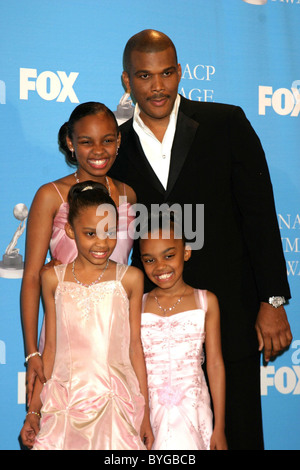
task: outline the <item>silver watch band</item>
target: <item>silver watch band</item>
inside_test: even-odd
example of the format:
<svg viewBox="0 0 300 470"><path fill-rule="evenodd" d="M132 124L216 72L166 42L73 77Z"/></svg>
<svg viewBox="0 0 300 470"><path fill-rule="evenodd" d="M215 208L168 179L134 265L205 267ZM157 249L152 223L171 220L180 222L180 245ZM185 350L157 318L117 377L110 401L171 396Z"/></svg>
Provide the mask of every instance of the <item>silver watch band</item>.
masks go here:
<svg viewBox="0 0 300 470"><path fill-rule="evenodd" d="M281 296L271 296L270 298L269 296L268 303L271 305L275 308L277 308L281 306L286 303L285 297Z"/></svg>

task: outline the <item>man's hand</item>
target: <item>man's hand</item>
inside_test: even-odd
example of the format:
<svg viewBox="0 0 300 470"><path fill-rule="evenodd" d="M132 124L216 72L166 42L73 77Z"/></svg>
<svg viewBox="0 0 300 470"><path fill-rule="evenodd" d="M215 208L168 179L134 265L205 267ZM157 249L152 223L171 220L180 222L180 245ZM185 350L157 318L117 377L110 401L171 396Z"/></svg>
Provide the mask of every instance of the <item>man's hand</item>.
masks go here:
<svg viewBox="0 0 300 470"><path fill-rule="evenodd" d="M275 308L265 302L261 302L260 310L259 310L255 326L257 333L260 351L264 350L264 358L267 363L271 358L276 356L290 345L292 338L290 327L284 307Z"/></svg>

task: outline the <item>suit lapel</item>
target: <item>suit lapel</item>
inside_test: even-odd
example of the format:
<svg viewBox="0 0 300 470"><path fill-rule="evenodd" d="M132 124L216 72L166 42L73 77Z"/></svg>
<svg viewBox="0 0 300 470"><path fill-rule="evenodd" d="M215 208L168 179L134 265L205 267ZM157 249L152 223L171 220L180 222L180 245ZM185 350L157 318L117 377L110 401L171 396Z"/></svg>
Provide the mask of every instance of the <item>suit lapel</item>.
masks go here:
<svg viewBox="0 0 300 470"><path fill-rule="evenodd" d="M181 110L183 106L180 106L177 119L176 131L174 137L171 154L171 158L167 189L165 190L148 161L145 155L139 139L132 126L132 119L125 124L128 124L128 132L126 145L128 150L128 157L141 175L142 180L144 180L147 174L147 180L155 190L164 195L166 201L181 171L193 142L199 125L200 124L188 116ZM187 103L188 107L189 102L182 97L181 96L182 104Z"/></svg>
<svg viewBox="0 0 300 470"><path fill-rule="evenodd" d="M172 148L169 175L167 188L165 196L167 198L171 191L177 179L184 164L192 144L199 125L196 121L186 115L179 109L175 134Z"/></svg>

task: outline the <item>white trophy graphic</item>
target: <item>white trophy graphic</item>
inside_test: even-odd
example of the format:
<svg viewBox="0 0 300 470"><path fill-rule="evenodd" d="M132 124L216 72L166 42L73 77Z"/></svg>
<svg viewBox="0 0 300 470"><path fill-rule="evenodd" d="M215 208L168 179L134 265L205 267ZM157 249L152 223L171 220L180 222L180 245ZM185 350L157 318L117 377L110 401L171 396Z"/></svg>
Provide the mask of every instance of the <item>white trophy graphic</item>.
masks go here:
<svg viewBox="0 0 300 470"><path fill-rule="evenodd" d="M255 5L263 5L267 3L267 0L242 0L246 3L247 3Z"/></svg>
<svg viewBox="0 0 300 470"><path fill-rule="evenodd" d="M132 117L134 112L134 108L132 104L133 104L131 99L129 99L130 95L129 93L124 93L121 98L118 106L116 111L114 111L115 116L119 125L121 125Z"/></svg>
<svg viewBox="0 0 300 470"><path fill-rule="evenodd" d="M26 227L26 220L28 216L28 210L25 204L19 203L14 207L13 214L17 220L21 221L11 241L7 247L4 255L2 261L0 261L0 277L9 278L21 278L23 275L23 267L24 265L23 260L18 248L16 248L17 242L20 237L24 231Z"/></svg>

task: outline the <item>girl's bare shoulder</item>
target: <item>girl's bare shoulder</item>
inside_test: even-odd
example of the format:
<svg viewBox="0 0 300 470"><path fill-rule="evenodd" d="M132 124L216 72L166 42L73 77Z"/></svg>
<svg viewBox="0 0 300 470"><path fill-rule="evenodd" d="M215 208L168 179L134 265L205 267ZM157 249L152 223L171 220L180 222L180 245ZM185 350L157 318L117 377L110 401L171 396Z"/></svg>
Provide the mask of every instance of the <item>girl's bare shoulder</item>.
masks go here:
<svg viewBox="0 0 300 470"><path fill-rule="evenodd" d="M134 290L138 291L142 289L143 291L144 287L144 277L143 272L139 269L135 267L129 265L124 276L122 280L122 282L125 288L129 293L129 291L133 292Z"/></svg>
<svg viewBox="0 0 300 470"><path fill-rule="evenodd" d="M206 291L207 301L209 303L218 304L218 299L216 295L212 292L210 291Z"/></svg>
<svg viewBox="0 0 300 470"><path fill-rule="evenodd" d="M70 187L75 183L74 175L68 175L64 177L51 182L46 183L39 188L36 194L34 199L40 201L46 200L51 203L51 201L55 202L62 202L62 198L66 202Z"/></svg>

